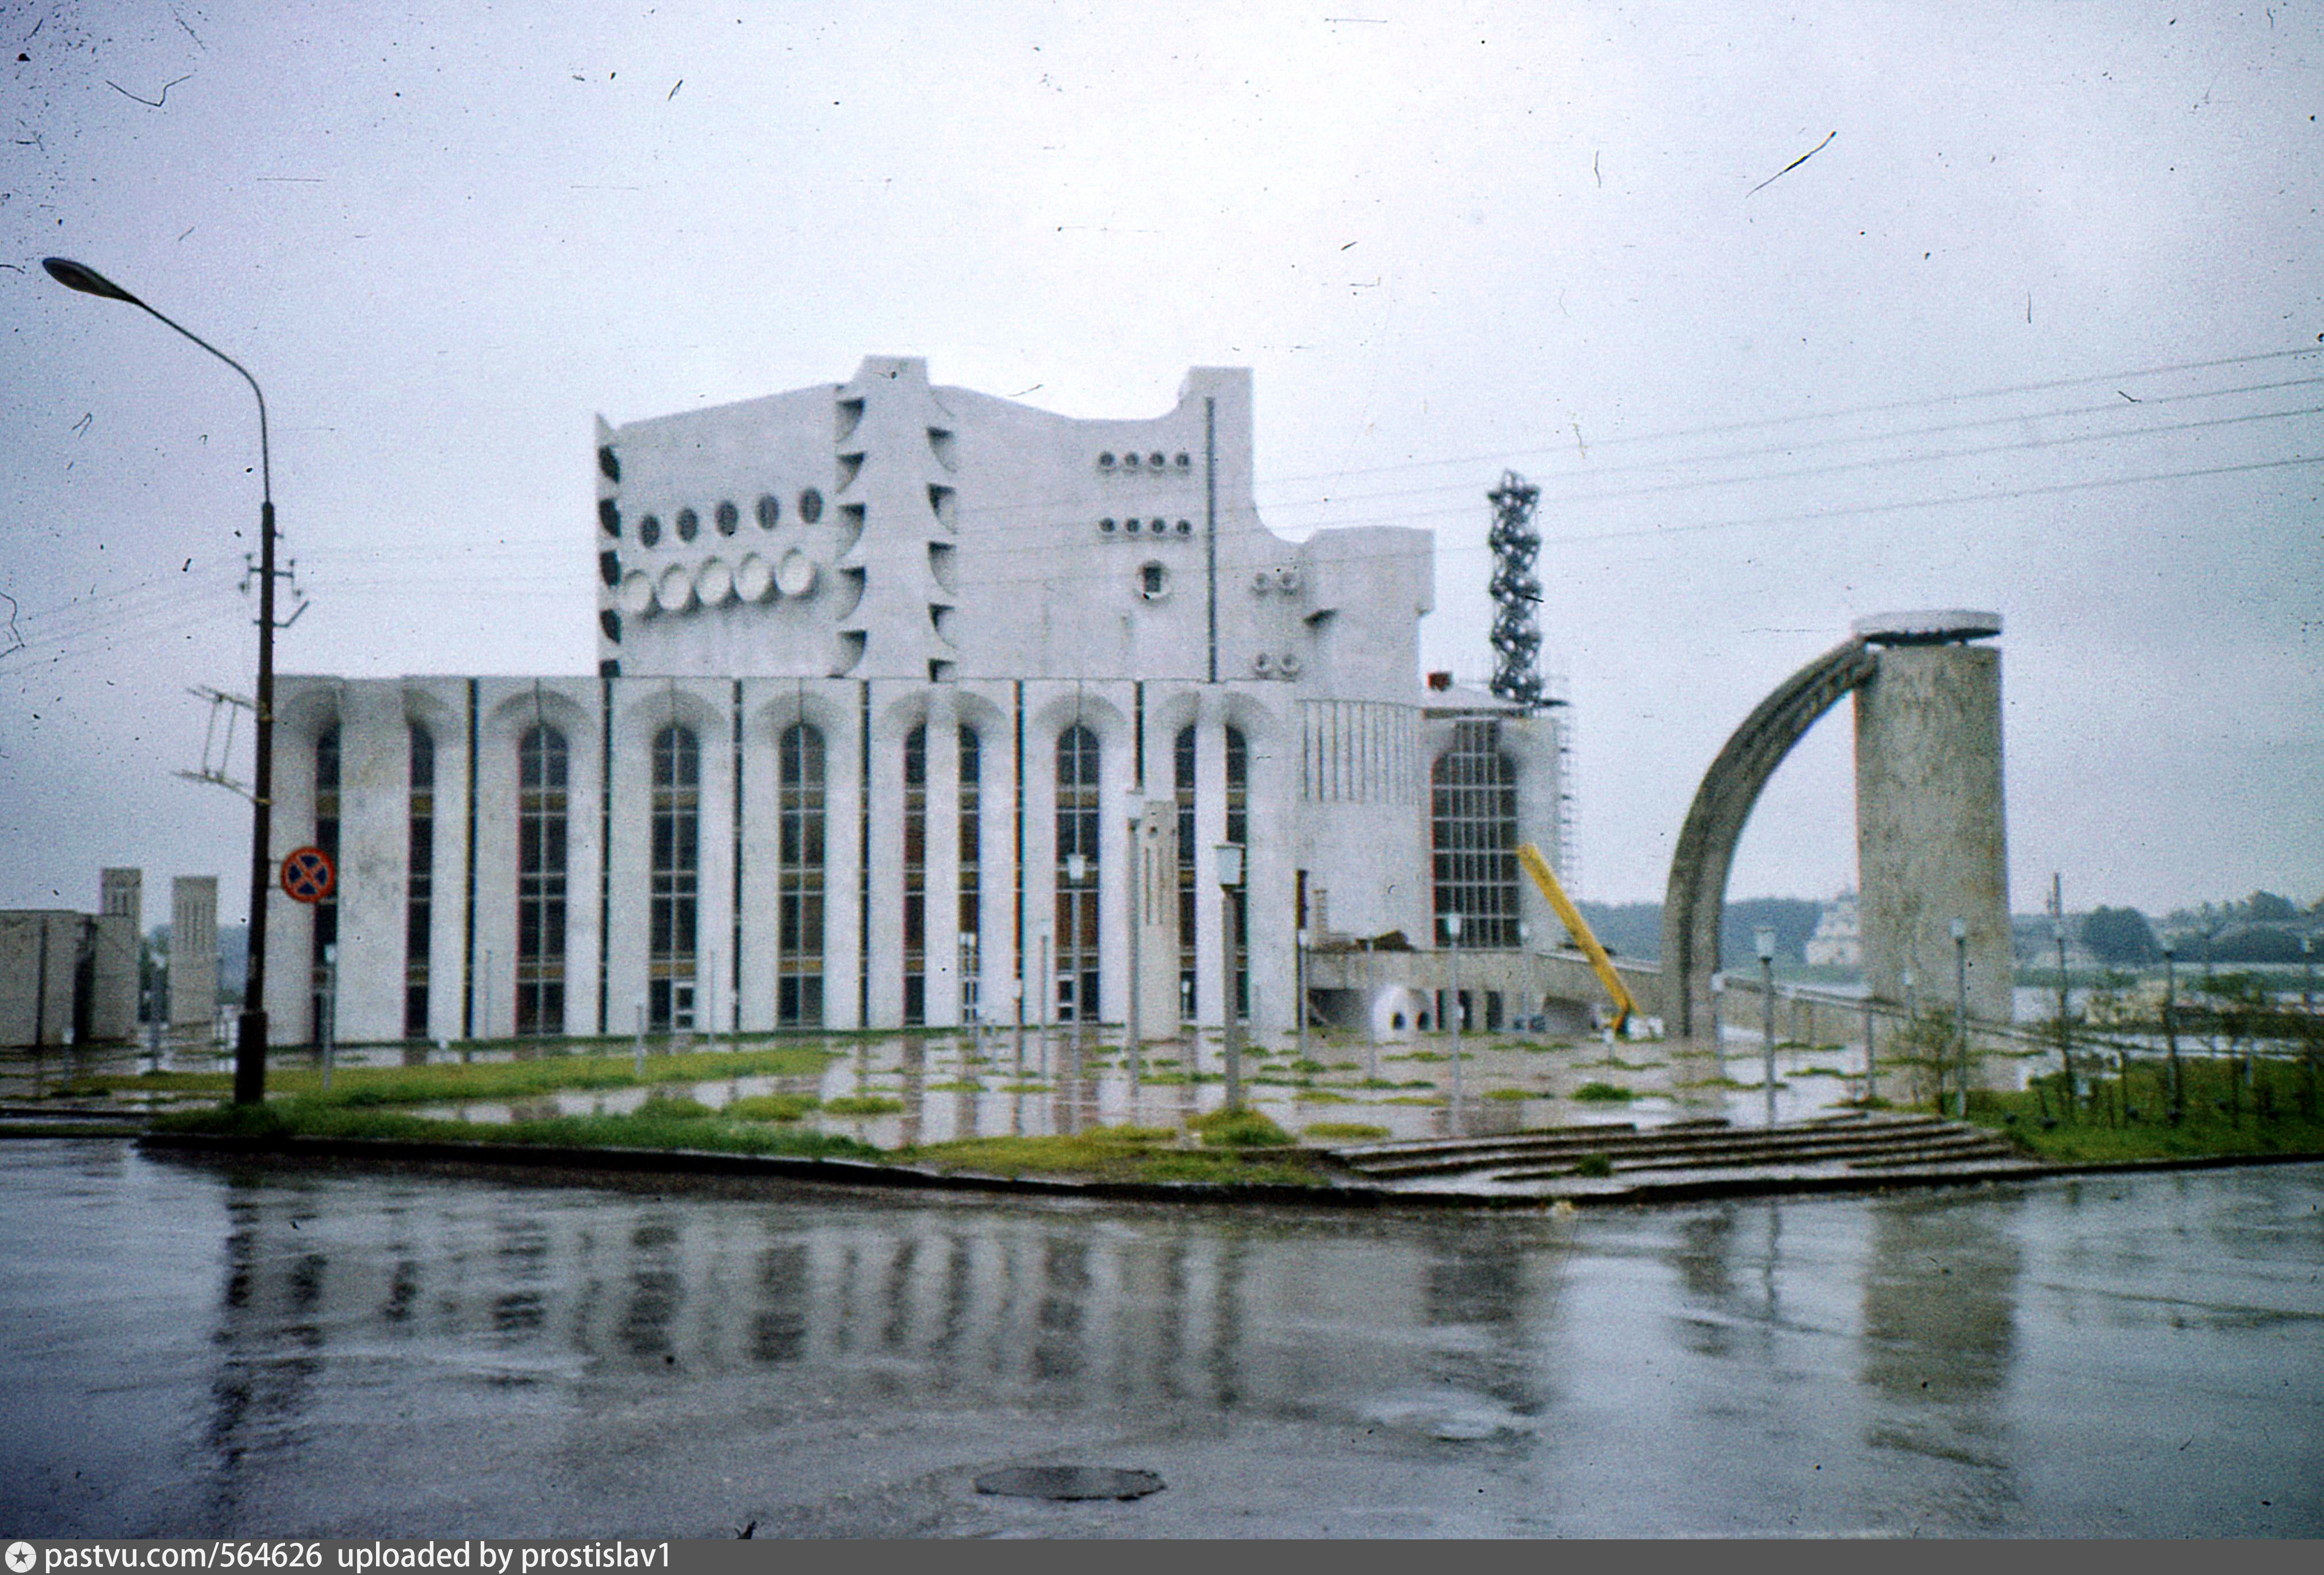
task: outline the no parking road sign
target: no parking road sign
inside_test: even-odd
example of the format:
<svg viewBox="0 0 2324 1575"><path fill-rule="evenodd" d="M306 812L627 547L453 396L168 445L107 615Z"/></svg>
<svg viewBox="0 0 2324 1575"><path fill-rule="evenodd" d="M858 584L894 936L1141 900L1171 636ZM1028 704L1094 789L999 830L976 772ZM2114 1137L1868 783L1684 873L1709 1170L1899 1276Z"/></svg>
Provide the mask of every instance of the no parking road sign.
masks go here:
<svg viewBox="0 0 2324 1575"><path fill-rule="evenodd" d="M331 894L335 881L335 869L330 857L320 848L309 845L294 850L284 858L281 867L280 882L283 890L294 900L310 904L320 902Z"/></svg>

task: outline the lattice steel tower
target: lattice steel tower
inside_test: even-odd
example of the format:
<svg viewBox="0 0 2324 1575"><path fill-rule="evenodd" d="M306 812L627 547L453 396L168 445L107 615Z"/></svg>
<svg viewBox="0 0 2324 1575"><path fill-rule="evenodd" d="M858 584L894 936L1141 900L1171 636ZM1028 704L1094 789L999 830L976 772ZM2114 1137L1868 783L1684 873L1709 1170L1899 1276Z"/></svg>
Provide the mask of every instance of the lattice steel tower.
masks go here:
<svg viewBox="0 0 2324 1575"><path fill-rule="evenodd" d="M1542 539L1531 522L1540 490L1512 471L1506 470L1498 486L1487 494L1496 514L1489 539L1496 563L1489 588L1497 608L1491 636L1497 664L1489 689L1497 696L1528 706L1541 705L1544 688L1536 660L1541 641L1534 608L1541 600L1541 587L1532 570Z"/></svg>

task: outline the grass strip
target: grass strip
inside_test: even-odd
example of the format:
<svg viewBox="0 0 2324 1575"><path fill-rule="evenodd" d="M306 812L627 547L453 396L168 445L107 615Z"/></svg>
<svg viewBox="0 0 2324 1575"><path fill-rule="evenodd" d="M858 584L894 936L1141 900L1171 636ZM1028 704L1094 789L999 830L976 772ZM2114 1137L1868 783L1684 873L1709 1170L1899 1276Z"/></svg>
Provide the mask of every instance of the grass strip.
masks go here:
<svg viewBox="0 0 2324 1575"><path fill-rule="evenodd" d="M2062 1072L2034 1078L2023 1091L1972 1091L1967 1102L1969 1120L2001 1131L2030 1156L2061 1164L2239 1156L2324 1154L2324 1119L2320 1119L2318 1066L2306 1059L2182 1057L2178 1119L2173 1120L2169 1066L2160 1059L2140 1059L2131 1065L2127 1097L2122 1076L2081 1075L2070 1098Z"/></svg>
<svg viewBox="0 0 2324 1575"><path fill-rule="evenodd" d="M349 1108L536 1097L559 1092L647 1086L676 1082L715 1082L746 1076L818 1076L835 1055L817 1046L783 1045L731 1052L704 1051L647 1057L645 1075L637 1075L633 1055L551 1055L523 1061L335 1069L328 1102ZM232 1073L166 1072L84 1078L65 1091L71 1093L155 1092L231 1092ZM321 1096L321 1072L312 1067L275 1067L267 1073L270 1093L297 1097Z"/></svg>
<svg viewBox="0 0 2324 1575"><path fill-rule="evenodd" d="M567 1116L490 1125L417 1117L398 1111L355 1108L294 1098L257 1106L227 1106L158 1117L148 1129L154 1132L258 1137L304 1137L662 1150L702 1150L789 1156L880 1159L882 1152L853 1138L807 1131L782 1130L760 1122L729 1120L691 1101L661 1101L628 1115Z"/></svg>

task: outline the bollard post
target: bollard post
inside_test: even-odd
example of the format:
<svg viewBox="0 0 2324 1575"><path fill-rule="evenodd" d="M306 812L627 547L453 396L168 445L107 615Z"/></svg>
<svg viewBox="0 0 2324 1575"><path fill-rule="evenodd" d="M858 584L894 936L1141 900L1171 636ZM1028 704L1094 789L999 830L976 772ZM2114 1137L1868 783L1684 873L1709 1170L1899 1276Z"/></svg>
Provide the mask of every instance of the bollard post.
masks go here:
<svg viewBox="0 0 2324 1575"><path fill-rule="evenodd" d="M1757 951L1763 972L1763 1079L1766 1124L1775 1125L1775 995L1772 966L1775 950L1775 933L1772 928L1761 927L1756 933Z"/></svg>
<svg viewBox="0 0 2324 1575"><path fill-rule="evenodd" d="M1877 1063L1875 1036L1875 1010L1871 997L1868 993L1863 1003L1863 1027L1865 1040L1865 1055L1864 1102L1868 1107L1877 1098Z"/></svg>
<svg viewBox="0 0 2324 1575"><path fill-rule="evenodd" d="M1951 934L1956 948L1957 996L1956 1026L1958 1044L1958 1059L1955 1097L1955 1118L1965 1120L1969 1065L1966 966L1966 922L1958 918L1951 921Z"/></svg>

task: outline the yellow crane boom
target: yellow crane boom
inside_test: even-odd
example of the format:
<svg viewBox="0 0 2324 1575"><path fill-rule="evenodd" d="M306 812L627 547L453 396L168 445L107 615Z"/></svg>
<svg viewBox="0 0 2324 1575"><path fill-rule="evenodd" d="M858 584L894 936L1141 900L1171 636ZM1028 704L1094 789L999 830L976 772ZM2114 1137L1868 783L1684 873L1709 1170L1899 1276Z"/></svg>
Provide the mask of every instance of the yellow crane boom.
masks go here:
<svg viewBox="0 0 2324 1575"><path fill-rule="evenodd" d="M1552 868L1535 846L1526 843L1517 849L1518 861L1544 894L1581 949L1585 953L1594 972L1612 999L1617 1014L1614 1030L1619 1036L1638 1009L1636 1002L1621 981L1610 959L1558 881Z"/></svg>

